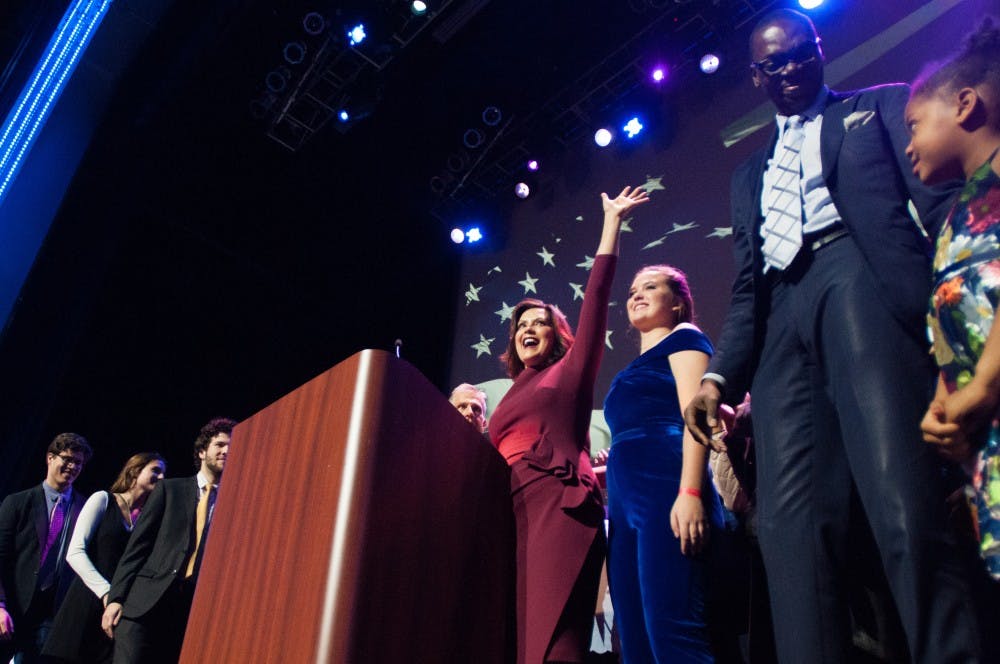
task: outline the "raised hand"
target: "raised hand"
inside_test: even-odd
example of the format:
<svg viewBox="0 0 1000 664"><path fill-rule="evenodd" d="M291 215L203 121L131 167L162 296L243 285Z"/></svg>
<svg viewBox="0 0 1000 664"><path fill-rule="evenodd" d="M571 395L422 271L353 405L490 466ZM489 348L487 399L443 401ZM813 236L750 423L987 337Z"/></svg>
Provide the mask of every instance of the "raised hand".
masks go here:
<svg viewBox="0 0 1000 664"><path fill-rule="evenodd" d="M613 214L619 218L635 206L649 201L648 193L640 187L634 187L626 186L616 198L612 199L605 193L601 194L603 206L605 214Z"/></svg>

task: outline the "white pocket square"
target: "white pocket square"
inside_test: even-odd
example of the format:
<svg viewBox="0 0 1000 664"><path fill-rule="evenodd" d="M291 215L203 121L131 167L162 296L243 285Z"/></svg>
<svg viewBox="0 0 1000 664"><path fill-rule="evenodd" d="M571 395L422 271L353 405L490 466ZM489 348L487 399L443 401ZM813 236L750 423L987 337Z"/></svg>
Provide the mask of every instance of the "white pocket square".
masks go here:
<svg viewBox="0 0 1000 664"><path fill-rule="evenodd" d="M876 115L875 111L867 110L869 111L856 111L845 117L843 121L845 131L851 131L851 130L866 124Z"/></svg>

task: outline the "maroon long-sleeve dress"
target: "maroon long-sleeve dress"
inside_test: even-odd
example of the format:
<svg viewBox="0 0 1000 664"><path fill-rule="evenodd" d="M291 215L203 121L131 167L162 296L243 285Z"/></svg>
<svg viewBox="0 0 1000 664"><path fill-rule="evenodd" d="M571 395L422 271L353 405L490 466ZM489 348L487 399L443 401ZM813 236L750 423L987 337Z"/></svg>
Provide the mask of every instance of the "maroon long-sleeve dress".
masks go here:
<svg viewBox="0 0 1000 664"><path fill-rule="evenodd" d="M491 439L512 467L512 491L517 531L517 662L535 664L549 660L582 661L589 648L597 589L605 550L602 499L589 459L589 426L593 404L593 390L604 348L609 296L617 257L603 254L596 257L585 292L574 345L557 363L540 370L525 368L500 403L490 421Z"/></svg>

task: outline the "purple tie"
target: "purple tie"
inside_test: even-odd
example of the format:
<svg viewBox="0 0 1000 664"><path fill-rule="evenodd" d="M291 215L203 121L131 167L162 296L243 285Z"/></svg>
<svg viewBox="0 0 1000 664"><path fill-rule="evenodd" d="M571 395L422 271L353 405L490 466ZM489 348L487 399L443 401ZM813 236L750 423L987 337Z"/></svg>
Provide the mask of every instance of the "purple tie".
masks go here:
<svg viewBox="0 0 1000 664"><path fill-rule="evenodd" d="M47 555L53 546L58 540L62 532L65 519L65 502L62 496L59 496L52 511L47 538L40 559L40 564L44 565Z"/></svg>

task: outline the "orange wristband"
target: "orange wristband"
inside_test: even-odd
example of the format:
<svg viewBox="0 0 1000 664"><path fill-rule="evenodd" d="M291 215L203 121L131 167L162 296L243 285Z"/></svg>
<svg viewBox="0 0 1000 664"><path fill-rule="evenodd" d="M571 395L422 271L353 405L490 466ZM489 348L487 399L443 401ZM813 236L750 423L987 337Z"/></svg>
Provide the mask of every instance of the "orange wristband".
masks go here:
<svg viewBox="0 0 1000 664"><path fill-rule="evenodd" d="M699 489L687 487L679 487L679 495L690 495L697 498L701 498L701 492Z"/></svg>

